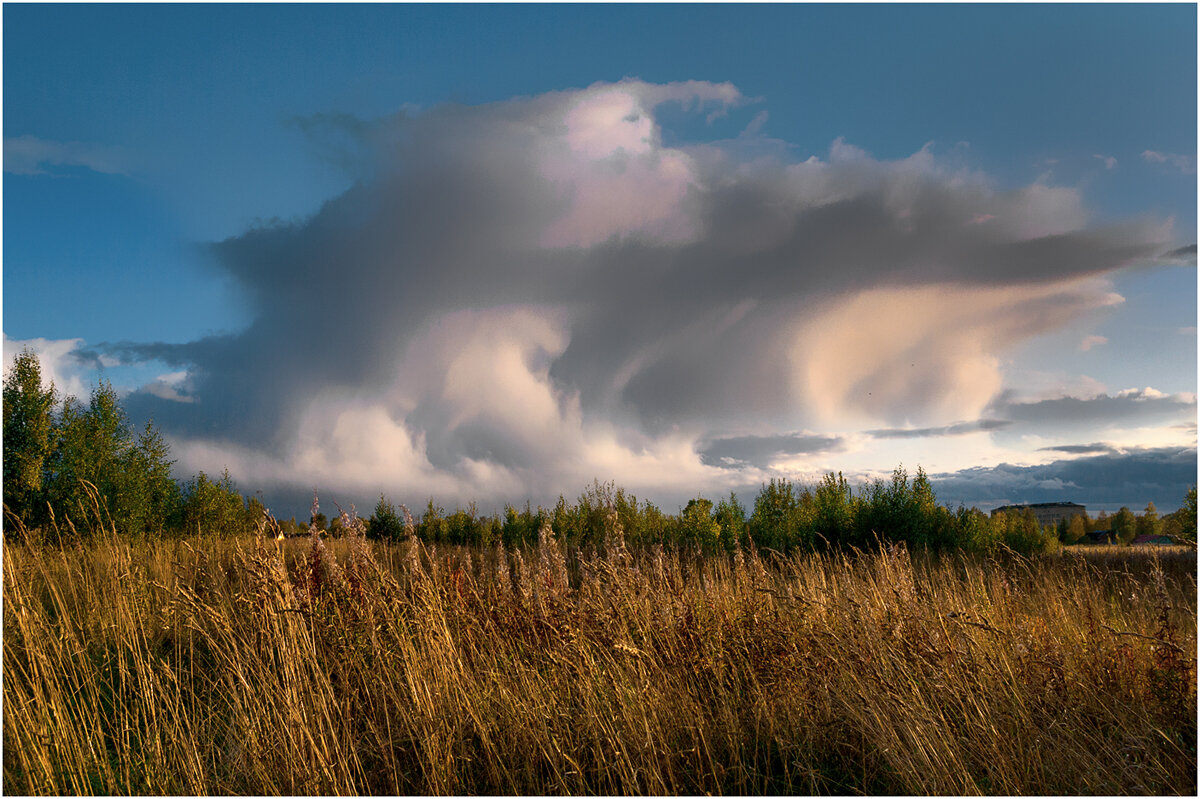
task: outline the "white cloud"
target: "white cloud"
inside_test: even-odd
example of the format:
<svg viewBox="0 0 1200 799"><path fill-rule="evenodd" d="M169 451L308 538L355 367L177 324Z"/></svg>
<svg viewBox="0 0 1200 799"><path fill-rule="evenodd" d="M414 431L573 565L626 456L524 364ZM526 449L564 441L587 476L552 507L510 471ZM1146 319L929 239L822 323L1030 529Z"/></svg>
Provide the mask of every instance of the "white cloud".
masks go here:
<svg viewBox="0 0 1200 799"><path fill-rule="evenodd" d="M8 373L17 356L27 348L37 355L41 369L42 387L47 390L52 384L61 398L70 395L82 398L89 396L92 382L91 371L87 365L71 354L83 345L83 340L79 338L53 340L40 337L26 340L13 340L3 334L4 373Z"/></svg>
<svg viewBox="0 0 1200 799"><path fill-rule="evenodd" d="M1183 174L1194 174L1196 170L1196 163L1195 156L1160 152L1147 149L1142 154L1142 158L1149 163L1158 164L1168 164Z"/></svg>
<svg viewBox="0 0 1200 799"><path fill-rule="evenodd" d="M1106 337L1098 335L1088 335L1083 338L1079 345L1079 350L1086 352L1097 346L1106 344L1110 341Z"/></svg>
<svg viewBox="0 0 1200 799"><path fill-rule="evenodd" d="M768 111L762 110L750 121L742 131L740 135L744 137L757 136L766 123L769 117Z"/></svg>
<svg viewBox="0 0 1200 799"><path fill-rule="evenodd" d="M188 381L189 373L185 370L160 375L145 385L141 389L158 398L186 404L195 402L195 398L183 391Z"/></svg>
<svg viewBox="0 0 1200 799"><path fill-rule="evenodd" d="M611 238L643 234L656 240L677 243L693 240L700 231L684 206L689 191L698 185L692 159L680 150L661 146L661 132L653 117L653 108L664 102L716 101L722 109L741 100L740 94L729 84L715 85L699 82L654 87L632 80L613 85L601 84L571 96L568 102L550 109L540 129L549 131L545 141L537 145L542 152L539 172L556 186L566 210L542 233L541 244L551 247L589 247Z"/></svg>
<svg viewBox="0 0 1200 799"><path fill-rule="evenodd" d="M333 486L365 496L400 492L412 502L428 496L470 497L485 503L532 496L547 503L560 493L570 494L594 479L619 475L627 484L664 494L685 494L698 485L730 485L745 478L700 462L692 435L677 432L656 436L637 435L603 420L584 420L577 396L562 392L548 376L548 364L564 350L566 331L563 314L536 308L519 307L456 311L438 318L414 339L393 367L393 381L374 390L328 388L312 397L301 413L296 434L275 456L235 443L177 436L172 440L184 470L218 472L227 465L234 475L253 475L258 484L298 484Z"/></svg>
<svg viewBox="0 0 1200 799"><path fill-rule="evenodd" d="M42 139L28 135L4 139L4 171L15 174L28 175L46 174L48 167L81 166L96 172L108 174L123 174L129 170L129 157L122 148L79 142L60 142Z"/></svg>
<svg viewBox="0 0 1200 799"><path fill-rule="evenodd" d="M999 391L1003 382L999 355L1020 342L1059 327L1083 314L1121 301L1104 281L1087 280L1063 283L1001 288L969 288L950 285L871 289L850 295L808 314L808 320L798 327L790 354L794 391L804 396L825 421L882 421L894 424L931 425L947 419L976 418Z"/></svg>
<svg viewBox="0 0 1200 799"><path fill-rule="evenodd" d="M1106 170L1111 170L1115 168L1118 162L1118 160L1114 157L1097 154L1092 156L1103 163Z"/></svg>

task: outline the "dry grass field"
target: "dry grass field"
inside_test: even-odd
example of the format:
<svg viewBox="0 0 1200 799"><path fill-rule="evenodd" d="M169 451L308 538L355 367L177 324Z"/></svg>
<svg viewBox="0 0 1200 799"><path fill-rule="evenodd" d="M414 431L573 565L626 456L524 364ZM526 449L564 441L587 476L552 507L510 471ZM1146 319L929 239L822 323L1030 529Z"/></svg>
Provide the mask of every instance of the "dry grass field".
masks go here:
<svg viewBox="0 0 1200 799"><path fill-rule="evenodd" d="M615 536L604 553L565 551L551 539L523 552L376 545L354 534L336 541L207 538L132 545L112 537L64 550L6 544L3 553L3 787L7 794L1194 794L1196 790L1196 561L1194 551L1082 550L1034 559L926 556L895 547L868 553L781 556L768 551L713 558L651 550L630 553Z"/></svg>

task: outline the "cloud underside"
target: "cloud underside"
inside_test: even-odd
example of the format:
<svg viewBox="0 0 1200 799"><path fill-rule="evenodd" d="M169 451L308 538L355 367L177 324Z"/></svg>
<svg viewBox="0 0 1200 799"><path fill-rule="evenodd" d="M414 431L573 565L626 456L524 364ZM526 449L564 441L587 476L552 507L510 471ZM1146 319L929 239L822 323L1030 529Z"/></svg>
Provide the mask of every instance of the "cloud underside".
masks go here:
<svg viewBox="0 0 1200 799"><path fill-rule="evenodd" d="M1197 412L1196 397L1191 394L1168 395L1150 388L1124 390L1113 395L1102 394L1087 398L1065 397L1032 401L1020 401L1003 392L988 407L989 414L1017 425L1022 432L1044 432L1051 431L1068 436L1113 426L1136 427L1154 427L1187 420L1195 421Z"/></svg>
<svg viewBox="0 0 1200 799"><path fill-rule="evenodd" d="M1168 247L1166 225L1145 221L1092 227L1077 190L1038 183L1002 191L984 174L947 166L928 147L900 161L880 161L838 139L824 157L789 161L752 123L738 140L666 146L654 114L663 104L678 104L710 119L749 103L730 84L621 82L474 107L450 106L376 121L322 119L371 155L365 177L309 219L250 231L212 247L214 261L241 287L255 318L245 331L181 344L126 343L98 348L111 358L159 360L188 375L129 396L131 412L155 418L175 440L186 466L236 469L282 482L333 483L371 490L393 484L443 496L518 496L604 476L651 486L716 485L749 464L830 450L838 437L771 432L875 426L877 433L914 426L954 434L945 419L979 419L1001 390L1000 358L1013 345L1120 302L1105 275Z"/></svg>

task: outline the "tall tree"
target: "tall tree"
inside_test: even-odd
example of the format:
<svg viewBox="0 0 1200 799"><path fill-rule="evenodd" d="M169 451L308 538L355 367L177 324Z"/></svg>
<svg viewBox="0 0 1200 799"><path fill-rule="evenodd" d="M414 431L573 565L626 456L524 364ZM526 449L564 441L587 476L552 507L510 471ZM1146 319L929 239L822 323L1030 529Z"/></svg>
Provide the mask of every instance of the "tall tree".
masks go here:
<svg viewBox="0 0 1200 799"><path fill-rule="evenodd" d="M721 525L713 516L713 502L700 496L689 501L681 513L679 531L681 540L695 543L699 545L706 551L715 551L721 542Z"/></svg>
<svg viewBox="0 0 1200 799"><path fill-rule="evenodd" d="M92 390L88 406L84 408L73 396L65 400L56 427L55 445L51 460L52 468L49 495L56 512L70 517L79 525L92 521L91 497L83 482L90 483L96 490L105 518L112 521L121 533L129 533L144 520L144 510L136 505L139 498L135 486L140 479L133 454L135 446L133 433L115 390L109 382L103 381Z"/></svg>
<svg viewBox="0 0 1200 799"><path fill-rule="evenodd" d="M171 477L171 467L175 461L168 460L169 445L149 421L138 436L136 444L125 454L126 480L124 509L127 515L130 532L152 534L160 534L179 525L182 499L179 485Z"/></svg>
<svg viewBox="0 0 1200 799"><path fill-rule="evenodd" d="M1137 520L1135 516L1128 507L1122 507L1111 519L1112 528L1121 543L1128 544L1137 534Z"/></svg>
<svg viewBox="0 0 1200 799"><path fill-rule="evenodd" d="M47 463L53 445L54 431L53 412L58 400L53 382L48 389L43 389L40 363L35 353L25 348L16 358L3 383L3 501L8 508L30 524L38 523L44 513L45 482Z"/></svg>
<svg viewBox="0 0 1200 799"><path fill-rule="evenodd" d="M1192 542L1197 542L1197 486L1192 486L1185 496L1185 501L1179 512L1182 529L1180 535L1185 539Z"/></svg>
<svg viewBox="0 0 1200 799"><path fill-rule="evenodd" d="M382 494L367 524L367 536L373 539L378 539L388 541L398 541L404 538L405 532L403 519L389 500ZM510 506L506 511L513 511Z"/></svg>
<svg viewBox="0 0 1200 799"><path fill-rule="evenodd" d="M1160 535L1162 532L1162 521L1153 502L1149 502L1143 514L1137 519L1136 530L1138 536L1145 535Z"/></svg>
<svg viewBox="0 0 1200 799"><path fill-rule="evenodd" d="M1076 514L1068 520L1066 536L1063 540L1067 543L1071 544L1075 543L1084 537L1087 531L1087 523L1084 514Z"/></svg>
<svg viewBox="0 0 1200 799"><path fill-rule="evenodd" d="M87 407L68 395L59 405L55 388L41 389L41 367L36 355L26 350L16 359L4 382L4 502L30 526L45 524L52 508L56 518L69 517L81 533L94 523L92 501L84 481L94 486L103 512L121 534L160 533L178 523L179 491L170 474L169 446L150 423L136 437L113 386L105 381L93 389Z"/></svg>
<svg viewBox="0 0 1200 799"><path fill-rule="evenodd" d="M721 500L717 506L714 517L720 527L720 539L722 547L728 551L734 551L740 544L744 536L744 530L746 522L746 511L737 498L735 493L731 492L728 499Z"/></svg>
<svg viewBox="0 0 1200 799"><path fill-rule="evenodd" d="M237 491L229 472L225 468L219 480L213 480L203 470L183 488L182 524L184 533L211 533L219 535L229 535L249 531L253 526L248 519L242 496Z"/></svg>

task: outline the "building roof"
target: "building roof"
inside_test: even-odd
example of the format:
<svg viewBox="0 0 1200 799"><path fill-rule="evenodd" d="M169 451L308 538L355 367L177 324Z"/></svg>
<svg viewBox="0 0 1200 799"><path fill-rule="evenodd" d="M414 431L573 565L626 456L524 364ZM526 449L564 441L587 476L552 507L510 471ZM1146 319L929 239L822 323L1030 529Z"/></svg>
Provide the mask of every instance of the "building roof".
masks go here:
<svg viewBox="0 0 1200 799"><path fill-rule="evenodd" d="M1087 506L1072 502L1049 502L1047 503L1017 504L997 507L993 512L1010 509L1020 509L1029 508L1033 509L1046 508L1056 508L1061 507L1068 508L1083 508Z"/></svg>
<svg viewBox="0 0 1200 799"><path fill-rule="evenodd" d="M1131 545L1154 544L1168 545L1176 543L1170 536L1159 534L1160 535L1147 534L1135 537L1131 542Z"/></svg>

